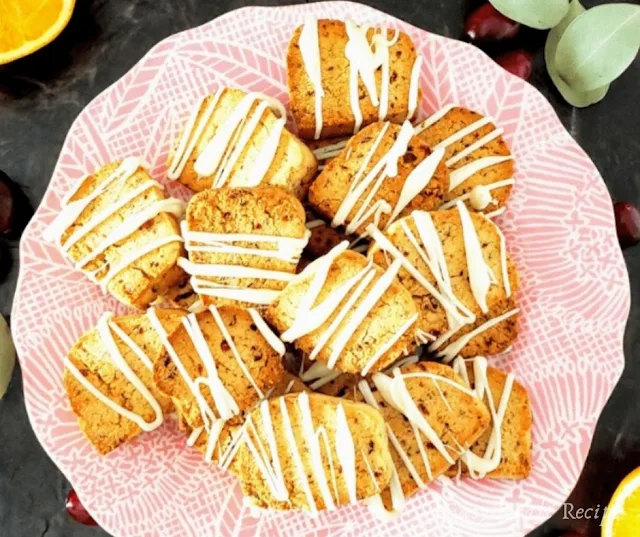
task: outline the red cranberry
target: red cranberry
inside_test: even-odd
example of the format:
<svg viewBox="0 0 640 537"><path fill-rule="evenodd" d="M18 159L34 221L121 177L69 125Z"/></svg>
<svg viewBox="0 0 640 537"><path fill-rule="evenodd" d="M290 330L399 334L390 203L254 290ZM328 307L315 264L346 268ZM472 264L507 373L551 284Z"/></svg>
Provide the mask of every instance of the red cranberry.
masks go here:
<svg viewBox="0 0 640 537"><path fill-rule="evenodd" d="M33 213L28 199L20 187L8 177L5 173L0 170L0 235L13 239L18 238L20 234L26 225Z"/></svg>
<svg viewBox="0 0 640 537"><path fill-rule="evenodd" d="M70 489L65 506L66 511L73 519L82 524L90 526L97 526L97 524L85 508L80 501L78 496L74 489Z"/></svg>
<svg viewBox="0 0 640 537"><path fill-rule="evenodd" d="M640 213L634 205L628 202L615 202L614 207L616 229L620 245L624 249L636 245L640 240Z"/></svg>
<svg viewBox="0 0 640 537"><path fill-rule="evenodd" d="M519 32L520 24L506 17L494 8L491 3L487 2L472 12L467 18L465 22L465 32L472 41L493 41L513 38Z"/></svg>
<svg viewBox="0 0 640 537"><path fill-rule="evenodd" d="M495 61L509 72L525 80L529 79L532 73L533 61L532 55L526 51L521 49L517 49L496 57Z"/></svg>

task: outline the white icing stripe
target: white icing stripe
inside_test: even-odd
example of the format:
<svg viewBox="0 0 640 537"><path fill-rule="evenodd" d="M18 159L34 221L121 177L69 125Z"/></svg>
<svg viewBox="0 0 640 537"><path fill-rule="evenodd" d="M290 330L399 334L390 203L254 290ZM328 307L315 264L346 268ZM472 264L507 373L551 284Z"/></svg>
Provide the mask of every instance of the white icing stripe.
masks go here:
<svg viewBox="0 0 640 537"><path fill-rule="evenodd" d="M447 113L453 109L456 108L456 104L449 104L439 110L426 119L421 123L415 127L416 134L419 134L446 116Z"/></svg>
<svg viewBox="0 0 640 537"><path fill-rule="evenodd" d="M513 159L509 154L508 156L490 156L477 159L474 160L465 165L450 172L450 181L449 190L450 192L472 177L474 175L484 169Z"/></svg>
<svg viewBox="0 0 640 537"><path fill-rule="evenodd" d="M396 29L394 35L391 40L387 39L387 29L379 29L380 33L376 32L373 37L373 43L377 54L379 46L381 51L384 47L385 51L381 52L382 62L380 100L378 112L378 121L385 121L388 113L388 106L390 87L390 74L389 70L391 47L397 43L399 36L399 31Z"/></svg>
<svg viewBox="0 0 640 537"><path fill-rule="evenodd" d="M328 144L322 147L319 147L313 150L313 152L317 160L325 160L333 158L339 155L346 146L349 140L345 139L339 141L332 144Z"/></svg>
<svg viewBox="0 0 640 537"><path fill-rule="evenodd" d="M307 75L314 89L314 103L315 131L314 138L319 139L321 134L323 122L322 111L322 102L324 95L324 91L322 87L322 74L317 20L310 17L305 22L301 31L298 43L300 52Z"/></svg>
<svg viewBox="0 0 640 537"><path fill-rule="evenodd" d="M184 214L185 204L180 200L173 198L159 200L155 202L141 211L124 220L121 224L102 240L100 244L84 257L79 260L75 263L75 268L80 269L90 262L94 260L108 248L132 234L148 221L163 213L172 214L175 218L179 218Z"/></svg>
<svg viewBox="0 0 640 537"><path fill-rule="evenodd" d="M505 131L501 128L498 128L491 131L461 151L455 154L446 161L447 166L451 167L455 164L486 144L502 135Z"/></svg>
<svg viewBox="0 0 640 537"><path fill-rule="evenodd" d="M194 290L198 295L208 296L244 302L255 305L269 305L282 292L278 290L239 288L220 284L216 284L211 281L192 276L191 283Z"/></svg>
<svg viewBox="0 0 640 537"><path fill-rule="evenodd" d="M168 235L170 236L159 237L153 241L144 245L138 249L132 250L123 256L116 265L112 265L105 276L98 281L96 278L96 273L104 269L106 265L102 265L97 271L87 275L99 283L102 290L106 292L109 282L122 271L144 256L164 246L173 242L182 242L182 237L178 235Z"/></svg>
<svg viewBox="0 0 640 537"><path fill-rule="evenodd" d="M77 220L85 209L108 188L124 182L136 173L136 171L144 165L142 159L135 157L130 157L123 160L121 164L88 195L80 199L71 202L69 201L77 192L80 187L84 184L84 180L62 200L60 212L43 234L46 241L56 241L59 245L62 236L67 229Z"/></svg>
<svg viewBox="0 0 640 537"><path fill-rule="evenodd" d="M253 378L238 351L235 345L235 343L228 330L217 309L215 306L210 306L209 310L217 324L219 329L230 349L240 368L253 387L260 398L265 396Z"/></svg>
<svg viewBox="0 0 640 537"><path fill-rule="evenodd" d="M74 232L61 246L65 252L68 252L71 248L96 227L121 210L136 198L151 188L163 188L160 184L151 179L144 182L133 190L120 199L114 204L107 207L93 217Z"/></svg>
<svg viewBox="0 0 640 537"><path fill-rule="evenodd" d="M473 338L492 327L509 318L518 313L519 309L515 308L497 317L493 318L461 337L437 353L439 357L444 358L444 362L447 363L454 359L459 353ZM429 346L430 350L437 350L438 347L431 348L435 345Z"/></svg>
<svg viewBox="0 0 640 537"><path fill-rule="evenodd" d="M212 117L223 90L218 90L214 95L202 97L194 108L186 125L183 131L177 148L167 172L167 177L171 180L175 180L180 177L201 136ZM209 101L199 121L198 116L203 105L208 98Z"/></svg>
<svg viewBox="0 0 640 537"><path fill-rule="evenodd" d="M263 279L282 281L286 282L291 280L295 274L273 270L261 269L239 265L224 265L210 264L194 263L185 258L179 258L178 265L188 273L200 277L248 278Z"/></svg>
<svg viewBox="0 0 640 537"><path fill-rule="evenodd" d="M485 262L482 251L482 247L471 217L464 203L458 201L457 206L462 227L464 245L468 270L469 280L473 295L482 312L486 314L489 310L487 303L487 295L492 282L490 274L490 269Z"/></svg>
<svg viewBox="0 0 640 537"><path fill-rule="evenodd" d="M357 483L355 442L342 404L336 405L335 426L335 449L340 467L340 473L334 463L329 434L325 427L314 425L309 395L304 391L294 396L278 397L277 408L280 414L285 441L285 456L289 456L293 462L298 484L301 488L311 512L318 512L318 506L311 488L311 478L316 483L317 489L326 509L335 509L336 503L340 498L338 484L341 475L351 503L357 501ZM242 437L255 461L257 467L275 499L284 502L289 502L289 494L281 464L270 407L270 402L265 400L260 403L261 427L257 427L250 414L246 420ZM293 403L292 408L296 411L301 432L302 442L298 441L294 432L292 417L287 405L287 401ZM308 471L302 456L303 451L307 456ZM371 469L366 455L362 453L365 464ZM372 481L377 484L375 476L370 470ZM328 476L325 466L325 459L328 463L329 469Z"/></svg>
<svg viewBox="0 0 640 537"><path fill-rule="evenodd" d="M326 508L330 510L335 509L335 505L329 487L329 482L324 470L324 466L322 462L322 454L321 449L313 422L308 394L303 391L297 399L297 404L300 414L300 418L302 433L309 455L312 471L318 486L321 495L325 504ZM336 417L336 448L338 441L340 409L342 405L338 405L338 411Z"/></svg>
<svg viewBox="0 0 640 537"><path fill-rule="evenodd" d="M316 219L306 223L306 227L308 230L312 230L316 228L327 224L326 223L325 221L320 219Z"/></svg>
<svg viewBox="0 0 640 537"><path fill-rule="evenodd" d="M236 163L256 131L265 112L270 108L283 119L287 116L281 103L260 93L253 92L245 95L233 110L224 123L220 125L195 160L194 167L195 172L201 177L212 177L212 188L219 188L226 185L229 181ZM231 179L230 186L254 186L262 181L273 160L283 129L283 121L279 121L269 133L264 145L258 154L252 170L253 179L250 185L241 185L237 180Z"/></svg>
<svg viewBox="0 0 640 537"><path fill-rule="evenodd" d="M458 201L465 201L470 199L472 190L455 198L445 203L438 208L438 210L446 210L456 206ZM485 188L490 191L508 186L515 184L515 180L512 178L508 179L502 180L486 185L481 185Z"/></svg>
<svg viewBox="0 0 640 537"><path fill-rule="evenodd" d="M367 227L371 236L376 242L381 249L391 254L394 258L402 261L402 266L435 298L439 301L447 313L460 322L465 319L460 312L456 311L456 306L448 299L443 296L407 259L393 244L392 242L373 226L371 225ZM475 321L475 316L472 317Z"/></svg>
<svg viewBox="0 0 640 537"><path fill-rule="evenodd" d="M190 275L192 288L199 294L263 305L271 303L278 293L278 289L255 288L249 286L238 288L229 282L239 278L262 279L287 283L293 279L296 266L311 234L308 229L301 238L253 234L222 234L189 230L186 221L182 223L182 232L186 242L186 250L190 255L195 252L218 254L230 254L247 255L284 261L290 265L289 271L262 269L240 265L227 265L212 263L196 263L188 259L180 258L177 264ZM251 246L237 246L235 242L250 242ZM221 278L221 281L213 281L206 278ZM262 243L273 247L269 248L261 247Z"/></svg>
<svg viewBox="0 0 640 537"><path fill-rule="evenodd" d="M503 285L507 298L511 297L512 292L510 283L507 258L506 241L505 237L499 226L492 222L488 216L484 215L485 219L493 224L494 228L499 236L500 240L500 244L501 266Z"/></svg>
<svg viewBox="0 0 640 537"><path fill-rule="evenodd" d="M507 375L498 406L498 410L496 411L493 395L490 388L487 371L487 360L483 357L477 357L470 360L473 362L474 378L476 396L481 400L486 400L492 417L492 428L487 446L484 455L480 457L469 450L464 453L461 458L468 468L470 477L477 479L483 478L498 467L501 461L502 435L501 429L504 418L514 383L514 378L512 374ZM461 357L457 357L453 364L453 368L471 389L471 385L465 363Z"/></svg>
<svg viewBox="0 0 640 537"><path fill-rule="evenodd" d="M282 341L291 342L317 329L333 314L344 299L348 297L345 303L337 313L329 327L322 333L309 357L312 361L332 336L331 353L327 361L327 368L333 369L347 343L370 312L392 284L400 267L400 263L394 263L375 281L376 270L371 261L353 276L348 279L330 293L320 304L316 305L316 301L325 282L330 268L335 258L346 249L347 242L343 241L325 256L320 258L306 268L296 279L312 275L312 279L306 292L300 300L293 323L281 336ZM394 344L408 328L408 322L391 336L390 341L381 343L381 348L386 349ZM377 351L369 361L367 371L386 351ZM370 290L354 309L355 304L374 280Z"/></svg>
<svg viewBox="0 0 640 537"><path fill-rule="evenodd" d="M98 322L97 329L113 364L134 387L138 391L153 410L155 417L151 423L146 422L141 416L117 404L95 387L75 366L67 356L64 360L64 364L67 369L86 390L116 413L132 421L145 432L153 431L163 423L163 414L161 406L150 391L130 367L122 355L112 333L113 329L119 337L125 336L122 340L144 364L146 368L152 367L151 360L118 326L111 322L111 314L104 314Z"/></svg>
<svg viewBox="0 0 640 537"><path fill-rule="evenodd" d="M486 218L492 219L502 214L506 211L506 205L502 207L489 213L485 213Z"/></svg>
<svg viewBox="0 0 640 537"><path fill-rule="evenodd" d="M422 57L420 54L416 54L416 59L413 66L410 79L408 109L407 119L412 119L417 109L419 92L419 82L422 63Z"/></svg>
<svg viewBox="0 0 640 537"><path fill-rule="evenodd" d="M444 156L445 149L436 149L415 168L411 172L407 177L403 186L401 193L385 227L386 230L396 219L399 215L414 198L428 186L435 173L438 166Z"/></svg>
<svg viewBox="0 0 640 537"><path fill-rule="evenodd" d="M338 404L336 416L336 430L335 434L336 450L342 471L342 475L345 481L350 503L357 503L356 488L356 483L357 479L356 472L356 468L355 447L352 434L350 430L348 421L342 404Z"/></svg>
<svg viewBox="0 0 640 537"><path fill-rule="evenodd" d="M413 128L409 121L405 121L396 139L388 151L373 167L365 176L365 172L372 158L388 130L390 123L385 123L370 149L353 179L348 191L331 223L333 227L344 225L349 215L366 191L369 191L346 228L346 234L352 234L374 214L374 224L377 226L382 213L391 213L392 209L386 201L378 200L371 206L373 199L383 184L386 178L398 176L398 161L406 152L413 135ZM408 195L416 190L415 183L418 179L423 182L425 178L414 175L411 181L405 181L406 191L404 187L396 206L398 214L411 200ZM434 164L431 159L429 165ZM429 177L425 184L429 181Z"/></svg>
<svg viewBox="0 0 640 537"><path fill-rule="evenodd" d="M489 117L483 117L476 121L457 131L453 134L436 144L433 148L434 149L442 148L446 149L452 144L462 139L466 136L481 128L486 125L491 123L492 119Z"/></svg>
<svg viewBox="0 0 640 537"><path fill-rule="evenodd" d="M279 356L284 356L286 350L284 344L276 335L267 324L258 312L254 308L249 308L248 311L252 318L254 323L264 338Z"/></svg>

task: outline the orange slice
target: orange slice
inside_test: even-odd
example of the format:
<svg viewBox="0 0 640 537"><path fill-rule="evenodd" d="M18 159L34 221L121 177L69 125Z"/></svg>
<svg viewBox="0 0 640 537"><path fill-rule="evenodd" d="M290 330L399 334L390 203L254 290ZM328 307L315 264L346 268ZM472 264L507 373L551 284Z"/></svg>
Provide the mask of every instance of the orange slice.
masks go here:
<svg viewBox="0 0 640 537"><path fill-rule="evenodd" d="M41 48L55 39L68 23L73 11L75 0L0 0L0 65L5 64L27 55Z"/></svg>
<svg viewBox="0 0 640 537"><path fill-rule="evenodd" d="M610 502L602 523L602 537L637 537L640 533L640 467L627 476L620 484L616 490Z"/></svg>

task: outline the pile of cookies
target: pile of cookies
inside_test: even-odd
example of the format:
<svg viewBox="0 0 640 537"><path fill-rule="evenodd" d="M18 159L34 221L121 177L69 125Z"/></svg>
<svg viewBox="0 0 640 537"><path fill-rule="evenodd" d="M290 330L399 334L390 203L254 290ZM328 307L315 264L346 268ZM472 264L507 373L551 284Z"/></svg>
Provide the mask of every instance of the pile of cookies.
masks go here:
<svg viewBox="0 0 640 537"><path fill-rule="evenodd" d="M140 159L130 157L108 165L82 180L66 199L47 232L73 264L101 288L140 313L118 316L107 313L73 345L64 361L64 384L82 431L102 455L143 433L157 429L168 414L176 413L188 445L201 450L205 459L237 475L248 503L258 508L297 509L313 512L363 500L380 517L401 511L406 499L442 475L508 479L526 478L531 469L531 409L526 391L511 375L489 366L492 355L507 352L517 335L518 272L509 256L504 235L491 218L503 212L514 183L514 161L498 127L489 118L452 104L414 125L420 99L421 60L408 34L333 20L308 20L294 32L286 54L290 109L297 135L288 130L283 104L263 95L225 87L197 102L169 156L166 179L179 182L195 193L187 204L168 196Z"/></svg>

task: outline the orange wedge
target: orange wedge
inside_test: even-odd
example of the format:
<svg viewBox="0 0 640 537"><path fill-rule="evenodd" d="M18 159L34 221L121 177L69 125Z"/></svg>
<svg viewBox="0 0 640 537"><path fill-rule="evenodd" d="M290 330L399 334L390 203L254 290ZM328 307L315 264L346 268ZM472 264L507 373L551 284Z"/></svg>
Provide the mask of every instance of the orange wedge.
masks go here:
<svg viewBox="0 0 640 537"><path fill-rule="evenodd" d="M58 36L68 23L74 8L75 0L0 0L0 65L5 64L32 53L49 43Z"/></svg>
<svg viewBox="0 0 640 537"><path fill-rule="evenodd" d="M620 484L616 490L610 502L602 523L602 537L638 537L640 534L640 467L627 476Z"/></svg>

